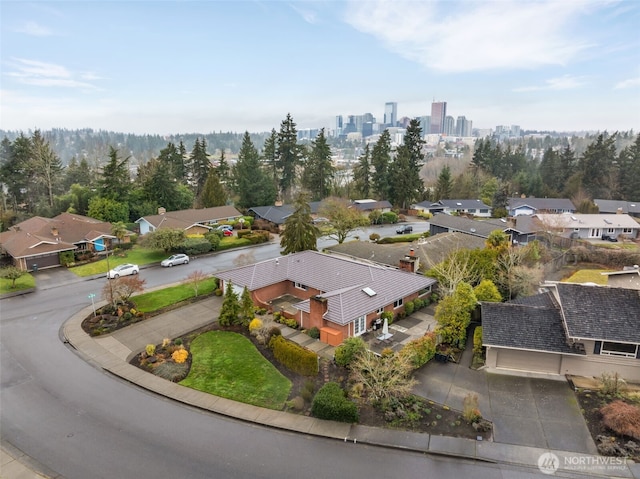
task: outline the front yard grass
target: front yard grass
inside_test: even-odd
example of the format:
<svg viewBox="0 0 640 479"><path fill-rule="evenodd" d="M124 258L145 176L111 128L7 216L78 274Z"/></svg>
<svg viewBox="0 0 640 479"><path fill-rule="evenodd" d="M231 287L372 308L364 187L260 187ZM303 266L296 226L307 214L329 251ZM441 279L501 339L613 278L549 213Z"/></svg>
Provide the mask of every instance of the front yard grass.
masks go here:
<svg viewBox="0 0 640 479"><path fill-rule="evenodd" d="M251 341L240 334L226 331L210 331L198 336L189 346L192 357L191 369L187 377L178 384L211 394L237 401L271 409L282 410L293 384L275 368L255 347Z"/></svg>
<svg viewBox="0 0 640 479"><path fill-rule="evenodd" d="M109 253L109 259L108 264L111 269L118 265L126 263L130 263L142 265L159 262L170 255L160 250L152 250L144 248L135 247L131 249L123 251L122 256ZM101 260L70 268L68 269L78 276L83 277L105 273L108 271L106 258Z"/></svg>
<svg viewBox="0 0 640 479"><path fill-rule="evenodd" d="M607 285L608 281L608 277L600 273L613 271L606 269L583 269L576 272L568 278L562 280L563 282L582 283L586 283L591 282L600 285Z"/></svg>
<svg viewBox="0 0 640 479"><path fill-rule="evenodd" d="M133 301L140 312L150 313L166 307L186 300L195 297L195 292L193 288L190 284L183 284L166 288L155 291L141 294L133 297ZM215 278L210 278L201 282L198 287L198 296L203 296L212 293L218 284Z"/></svg>
<svg viewBox="0 0 640 479"><path fill-rule="evenodd" d="M4 278L0 278L0 294L12 293L15 292L31 288L35 288L35 279L30 273L26 273L15 281L15 287L12 288L13 281Z"/></svg>

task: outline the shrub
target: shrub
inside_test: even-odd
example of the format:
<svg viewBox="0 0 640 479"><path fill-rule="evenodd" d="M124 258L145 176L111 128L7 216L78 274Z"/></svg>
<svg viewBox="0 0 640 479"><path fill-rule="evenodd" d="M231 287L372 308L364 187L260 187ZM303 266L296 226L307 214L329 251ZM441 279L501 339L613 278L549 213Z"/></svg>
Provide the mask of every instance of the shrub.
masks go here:
<svg viewBox="0 0 640 479"><path fill-rule="evenodd" d="M394 315L392 311L383 311L381 315L382 322L383 321L386 319L388 323L388 325L391 325L393 323L394 319Z"/></svg>
<svg viewBox="0 0 640 479"><path fill-rule="evenodd" d="M482 416L479 409L478 404L478 394L468 393L465 397L463 401L463 417L467 423L471 424L478 421L482 419Z"/></svg>
<svg viewBox="0 0 640 479"><path fill-rule="evenodd" d="M171 356L173 360L174 361L179 364L185 363L189 355L189 353L186 349L182 348L180 348L173 352Z"/></svg>
<svg viewBox="0 0 640 479"><path fill-rule="evenodd" d="M147 356L152 356L154 355L156 350L156 346L153 344L147 344L145 348L145 353L146 351Z"/></svg>
<svg viewBox="0 0 640 479"><path fill-rule="evenodd" d="M380 235L376 233L371 233L369 237L370 241L376 242L380 239Z"/></svg>
<svg viewBox="0 0 640 479"><path fill-rule="evenodd" d="M194 256L200 254L206 253L212 250L212 243L204 237L188 237L178 246L177 251L186 254L190 256Z"/></svg>
<svg viewBox="0 0 640 479"><path fill-rule="evenodd" d="M396 213L392 212L385 212L381 214L380 218L380 222L384 224L394 224L398 222L398 216Z"/></svg>
<svg viewBox="0 0 640 479"><path fill-rule="evenodd" d="M640 441L640 407L625 402L621 400L616 400L600 409L604 425L613 431L617 434L627 436Z"/></svg>
<svg viewBox="0 0 640 479"><path fill-rule="evenodd" d="M315 390L315 383L311 380L310 380L305 381L305 382L301 392L301 395L304 400L308 402L311 402L313 398L313 394Z"/></svg>
<svg viewBox="0 0 640 479"><path fill-rule="evenodd" d="M621 389L625 383L624 379L621 378L618 373L602 373L600 380L601 388L601 392L606 395L618 395Z"/></svg>
<svg viewBox="0 0 640 479"><path fill-rule="evenodd" d="M473 342L473 350L474 354L481 354L482 350L482 326L477 326L474 331Z"/></svg>
<svg viewBox="0 0 640 479"><path fill-rule="evenodd" d="M289 369L305 376L314 376L318 374L318 357L315 352L308 350L297 344L286 340L282 335L272 336L268 346L273 349L275 359Z"/></svg>
<svg viewBox="0 0 640 479"><path fill-rule="evenodd" d="M218 296L222 296L222 289L220 288L216 288L214 292L215 295Z"/></svg>
<svg viewBox="0 0 640 479"><path fill-rule="evenodd" d="M409 342L401 349L399 354L407 357L411 365L415 370L421 367L434 357L436 348L436 342L435 333L428 333L424 336L416 339Z"/></svg>
<svg viewBox="0 0 640 479"><path fill-rule="evenodd" d="M263 321L258 318L254 318L249 324L248 328L250 333L252 333L255 331L259 330L263 325Z"/></svg>
<svg viewBox="0 0 640 479"><path fill-rule="evenodd" d="M156 375L164 379L174 382L179 382L187 376L188 370L188 365L185 363L178 363L169 361L165 361L156 367L153 372Z"/></svg>
<svg viewBox="0 0 640 479"><path fill-rule="evenodd" d="M170 345L171 341L169 338L164 338L162 342L162 348L166 348Z"/></svg>
<svg viewBox="0 0 640 479"><path fill-rule="evenodd" d="M404 312L405 310L406 315L410 315L414 312L415 308L415 304L414 301L409 301L405 303L405 307Z"/></svg>
<svg viewBox="0 0 640 479"><path fill-rule="evenodd" d="M319 339L320 337L320 330L316 327L314 326L307 331L307 333L311 338L315 339Z"/></svg>
<svg viewBox="0 0 640 479"><path fill-rule="evenodd" d="M64 252L60 252L59 256L61 264L66 267L74 263L75 259L75 256L73 251L62 251Z"/></svg>
<svg viewBox="0 0 640 479"><path fill-rule="evenodd" d="M413 301L414 305L414 312L417 311L418 311L424 307L425 305L425 301L420 298L417 298Z"/></svg>
<svg viewBox="0 0 640 479"><path fill-rule="evenodd" d="M315 417L323 419L354 423L358 421L357 405L347 399L344 392L336 382L329 382L322 387L315 396L312 403L311 413Z"/></svg>
<svg viewBox="0 0 640 479"><path fill-rule="evenodd" d="M349 366L357 354L366 350L366 344L362 338L358 337L351 337L346 339L343 343L336 347L334 354L335 363L339 366L344 367L349 367Z"/></svg>
<svg viewBox="0 0 640 479"><path fill-rule="evenodd" d="M174 344L177 346L179 346L183 344L183 340L181 338L177 338L174 340Z"/></svg>
<svg viewBox="0 0 640 479"><path fill-rule="evenodd" d="M297 329L299 325L298 324L296 320L291 318L283 318L282 322L287 326L293 329Z"/></svg>
<svg viewBox="0 0 640 479"><path fill-rule="evenodd" d="M210 231L205 234L204 237L211 245L211 249L212 251L216 251L217 250L221 240L221 238L217 231Z"/></svg>

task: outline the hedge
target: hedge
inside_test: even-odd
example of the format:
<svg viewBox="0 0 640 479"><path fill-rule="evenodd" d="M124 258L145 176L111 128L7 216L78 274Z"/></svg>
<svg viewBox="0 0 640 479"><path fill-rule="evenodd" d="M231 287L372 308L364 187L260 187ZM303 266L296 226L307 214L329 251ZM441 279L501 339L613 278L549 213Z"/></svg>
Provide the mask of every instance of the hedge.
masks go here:
<svg viewBox="0 0 640 479"><path fill-rule="evenodd" d="M318 357L316 353L287 340L282 336L273 336L268 345L273 349L275 359L289 369L305 376L313 376L317 375L319 371L318 364Z"/></svg>
<svg viewBox="0 0 640 479"><path fill-rule="evenodd" d="M212 247L211 243L203 237L196 238L195 236L191 238L186 238L182 244L180 244L178 248L176 248L178 252L187 254L188 255L196 255L206 253L211 251Z"/></svg>
<svg viewBox="0 0 640 479"><path fill-rule="evenodd" d="M322 419L330 420L353 423L358 422L358 413L356 404L347 399L344 392L336 382L329 382L322 387L315 396L312 403L311 413L315 417Z"/></svg>
<svg viewBox="0 0 640 479"><path fill-rule="evenodd" d="M434 333L427 333L426 335L411 341L404 346L400 352L401 355L408 357L413 367L417 369L421 367L434 357L436 349L436 339Z"/></svg>
<svg viewBox="0 0 640 479"><path fill-rule="evenodd" d="M483 340L482 335L482 326L477 326L474 331L473 340L473 352L477 354L481 353L482 351L482 344Z"/></svg>

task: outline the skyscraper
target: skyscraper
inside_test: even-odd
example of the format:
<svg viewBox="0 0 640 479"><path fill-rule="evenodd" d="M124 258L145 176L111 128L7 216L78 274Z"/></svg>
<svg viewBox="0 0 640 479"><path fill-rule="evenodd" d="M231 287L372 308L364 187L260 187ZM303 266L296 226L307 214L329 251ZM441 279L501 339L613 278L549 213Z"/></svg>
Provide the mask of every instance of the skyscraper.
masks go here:
<svg viewBox="0 0 640 479"><path fill-rule="evenodd" d="M397 102L385 102L384 121L384 125L393 127L396 126L397 118Z"/></svg>
<svg viewBox="0 0 640 479"><path fill-rule="evenodd" d="M472 123L469 119L468 121L465 116L458 116L456 124L456 135L460 137L467 137L471 136L472 127Z"/></svg>
<svg viewBox="0 0 640 479"><path fill-rule="evenodd" d="M431 115L431 125L430 134L441 134L445 132L446 102L436 102L432 102Z"/></svg>
<svg viewBox="0 0 640 479"><path fill-rule="evenodd" d="M343 116L341 115L337 115L336 118L335 132L335 136L338 137L342 135L343 127Z"/></svg>

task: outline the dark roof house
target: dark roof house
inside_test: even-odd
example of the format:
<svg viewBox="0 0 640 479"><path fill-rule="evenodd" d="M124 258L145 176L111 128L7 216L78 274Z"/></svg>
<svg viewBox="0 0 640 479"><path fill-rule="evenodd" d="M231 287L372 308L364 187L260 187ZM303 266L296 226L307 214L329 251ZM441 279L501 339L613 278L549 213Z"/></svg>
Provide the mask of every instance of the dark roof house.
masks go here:
<svg viewBox="0 0 640 479"><path fill-rule="evenodd" d="M622 201L616 200L594 199L594 203L599 209L599 213L604 214L612 214L621 213L636 217L640 217L640 201Z"/></svg>
<svg viewBox="0 0 640 479"><path fill-rule="evenodd" d="M551 213L555 214L562 213L576 213L576 208L570 199L562 198L521 198L508 198L508 216L530 215L538 213Z"/></svg>
<svg viewBox="0 0 640 479"><path fill-rule="evenodd" d="M162 228L179 229L183 229L188 232L204 232L211 229L211 225L214 225L221 221L229 221L242 217L242 215L234 206L225 206L197 209L191 209L165 212L160 214L144 216L135 221L140 225L140 234L142 235Z"/></svg>

